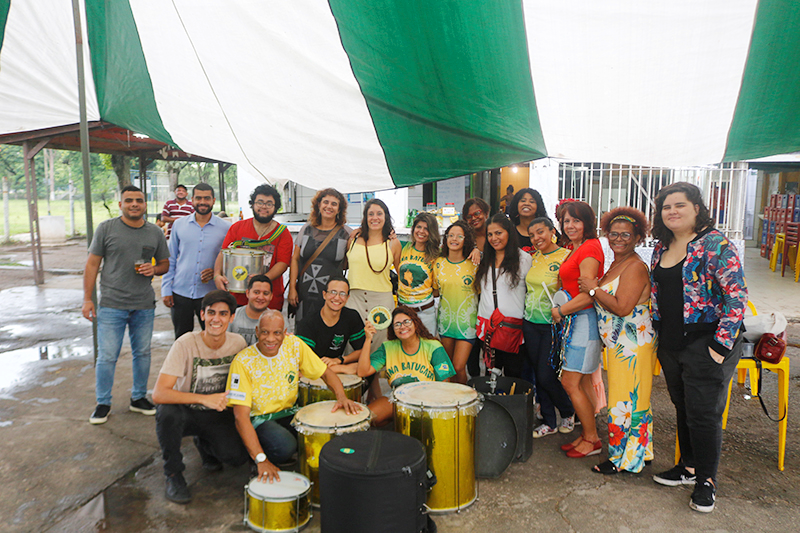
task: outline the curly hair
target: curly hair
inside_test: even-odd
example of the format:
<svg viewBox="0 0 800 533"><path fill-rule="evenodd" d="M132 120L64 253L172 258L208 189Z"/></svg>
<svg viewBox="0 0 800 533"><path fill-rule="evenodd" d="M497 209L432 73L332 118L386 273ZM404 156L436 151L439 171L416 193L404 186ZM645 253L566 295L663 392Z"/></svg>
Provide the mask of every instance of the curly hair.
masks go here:
<svg viewBox="0 0 800 533"><path fill-rule="evenodd" d="M377 204L384 212L385 218L384 225L382 229L383 240L386 241L393 230L392 220L387 206L381 199L373 198L366 203L363 210L363 214L360 228L361 232L360 237L364 239L365 243L368 239L369 231L369 226L367 220L367 214L370 207Z"/></svg>
<svg viewBox="0 0 800 533"><path fill-rule="evenodd" d="M632 224L637 243L642 243L647 235L649 228L649 224L644 213L641 211L632 207L622 206L613 209L607 212L601 217L600 226L601 230L606 234L610 232L612 224L619 221L624 221Z"/></svg>
<svg viewBox="0 0 800 533"><path fill-rule="evenodd" d="M449 249L447 244L448 236L452 228L457 227L462 229L465 238L463 242L462 255L465 260L471 252L476 247L474 231L464 220L459 219L447 228L442 239L442 243L440 255L442 257L449 257Z"/></svg>
<svg viewBox="0 0 800 533"><path fill-rule="evenodd" d="M508 234L508 239L504 253L504 257L499 269L498 276L504 272L508 273L511 278L511 287L517 287L521 277L520 268L520 259L519 255L520 249L516 229L506 215L502 213L497 213L487 222L487 232L489 224L499 224ZM472 285L476 291L480 288L483 278L488 275L489 270L495 262L496 252L492 246L487 241L487 246L484 247L484 253L475 275L475 281Z"/></svg>
<svg viewBox="0 0 800 533"><path fill-rule="evenodd" d="M583 222L584 227L583 238L585 240L597 238L596 225L596 216L594 210L588 203L581 201L572 201L563 204L559 212L559 221L563 233L563 220L566 214ZM564 234L564 239L569 240Z"/></svg>
<svg viewBox="0 0 800 533"><path fill-rule="evenodd" d="M425 257L426 261L431 262L439 255L440 249L439 247L440 237L437 218L433 214L426 212L421 212L414 218L411 229L411 242L414 243L414 230L419 223L423 222L427 225L428 233L428 238L425 244Z"/></svg>
<svg viewBox="0 0 800 533"><path fill-rule="evenodd" d="M270 196L273 198L275 205L274 212L277 213L280 211L282 204L281 196L277 189L267 184L261 184L254 189L250 196L249 206L253 208L258 195Z"/></svg>
<svg viewBox="0 0 800 533"><path fill-rule="evenodd" d="M666 245L670 244L674 238L673 232L667 228L664 224L661 213L667 196L676 193L684 193L688 201L698 207L698 211L694 228L695 232L714 227L714 221L710 214L709 210L703 201L702 194L699 188L692 184L687 182L676 182L661 189L656 197L652 227L652 236Z"/></svg>
<svg viewBox="0 0 800 533"><path fill-rule="evenodd" d="M477 205L483 213L485 213L488 219L491 213L491 209L489 205L483 198L478 197L474 197L467 200L464 204L462 208L461 214L461 218L466 221L468 212L473 205Z"/></svg>
<svg viewBox="0 0 800 533"><path fill-rule="evenodd" d="M346 213L348 204L343 194L333 188L326 188L317 192L311 201L311 212L308 217L308 223L315 227L319 225L321 220L321 215L319 206L322 199L328 196L334 197L339 203L339 210L335 218L335 223L337 226L346 224Z"/></svg>
<svg viewBox="0 0 800 533"><path fill-rule="evenodd" d="M388 338L390 340L398 340L393 326L395 317L399 314L405 314L411 319L414 325L416 335L424 339L435 340L435 338L426 327L413 309L404 305L398 305L393 311L390 325L387 332Z"/></svg>
<svg viewBox="0 0 800 533"><path fill-rule="evenodd" d="M533 218L547 217L546 207L539 192L531 188L523 188L516 193L510 203L510 206L508 212L509 217L515 226L520 224L520 217L518 209L518 206L522 198L526 194L531 195L536 203L537 209Z"/></svg>

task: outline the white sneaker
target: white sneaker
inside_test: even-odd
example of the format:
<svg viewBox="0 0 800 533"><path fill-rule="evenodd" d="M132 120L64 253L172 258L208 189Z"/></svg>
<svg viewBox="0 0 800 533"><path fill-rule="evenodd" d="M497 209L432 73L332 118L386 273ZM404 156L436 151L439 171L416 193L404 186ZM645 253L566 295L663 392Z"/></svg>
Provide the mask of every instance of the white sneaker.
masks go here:
<svg viewBox="0 0 800 533"><path fill-rule="evenodd" d="M558 431L562 433L569 433L573 431L575 426L575 415L569 416L571 417L562 418L559 426Z"/></svg>
<svg viewBox="0 0 800 533"><path fill-rule="evenodd" d="M559 431L551 427L546 424L542 424L533 430L533 438L541 438L548 435L554 434Z"/></svg>

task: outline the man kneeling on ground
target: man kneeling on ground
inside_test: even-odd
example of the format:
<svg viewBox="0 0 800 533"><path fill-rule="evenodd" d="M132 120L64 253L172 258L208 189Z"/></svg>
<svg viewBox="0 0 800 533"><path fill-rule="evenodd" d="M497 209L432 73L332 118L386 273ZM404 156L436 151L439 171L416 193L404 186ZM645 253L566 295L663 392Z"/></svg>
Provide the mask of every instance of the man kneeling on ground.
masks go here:
<svg viewBox="0 0 800 533"><path fill-rule="evenodd" d="M272 300L272 282L264 273L251 277L247 285L246 295L248 299L247 304L237 309L229 327L229 331L242 335L245 339L248 345L254 345L257 341L255 330L261 315L268 307Z"/></svg>
<svg viewBox="0 0 800 533"><path fill-rule="evenodd" d="M267 310L261 316L256 331L258 342L240 352L233 361L228 378L228 403L233 406L237 429L251 457L257 465L258 479L262 481L280 480L278 473L279 469L274 463L286 463L297 449L297 440L290 428L291 417L297 410L296 403L300 373L310 379L322 378L338 399L332 410L344 409L347 414L356 414L361 406L346 397L340 380L303 341L293 335L287 335L283 316L277 310Z"/></svg>
<svg viewBox="0 0 800 533"><path fill-rule="evenodd" d="M236 430L233 413L227 409L226 384L231 363L236 354L247 346L243 336L226 332L237 304L235 298L227 291L213 290L202 299L201 319L205 322L205 331L186 333L176 340L165 359L153 392L153 400L157 404L156 430L164 461L164 470L166 477L166 498L177 503L189 503L191 496L182 473L185 468L180 448L183 436L193 436L205 470L212 471L221 469L223 462L237 467L248 461L248 454Z"/></svg>

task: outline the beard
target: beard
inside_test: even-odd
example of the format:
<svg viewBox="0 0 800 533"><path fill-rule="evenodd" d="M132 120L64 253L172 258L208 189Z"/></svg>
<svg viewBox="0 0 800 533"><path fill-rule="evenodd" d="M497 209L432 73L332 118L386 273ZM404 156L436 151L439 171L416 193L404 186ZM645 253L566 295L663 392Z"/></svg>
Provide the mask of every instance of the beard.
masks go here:
<svg viewBox="0 0 800 533"><path fill-rule="evenodd" d="M198 214L205 215L209 214L212 210L212 206L208 205L200 204L194 206L195 210Z"/></svg>
<svg viewBox="0 0 800 533"><path fill-rule="evenodd" d="M254 214L254 219L258 222L262 224L267 224L271 222L273 220L274 214L264 217L260 216L255 213Z"/></svg>

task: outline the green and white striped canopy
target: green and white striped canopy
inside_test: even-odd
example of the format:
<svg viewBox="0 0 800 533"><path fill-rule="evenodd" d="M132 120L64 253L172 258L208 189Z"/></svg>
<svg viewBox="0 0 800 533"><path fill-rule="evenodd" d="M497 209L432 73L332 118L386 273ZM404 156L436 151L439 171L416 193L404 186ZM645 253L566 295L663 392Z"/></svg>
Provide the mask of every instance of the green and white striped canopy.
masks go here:
<svg viewBox="0 0 800 533"><path fill-rule="evenodd" d="M375 190L421 183L548 156L586 161L675 166L747 159L800 151L800 2L793 0L559 0L82 0L89 120L105 120L205 157L247 165L269 181L290 179L313 188L333 185L345 191ZM77 71L72 9L70 0L0 0L0 135L78 122Z"/></svg>

